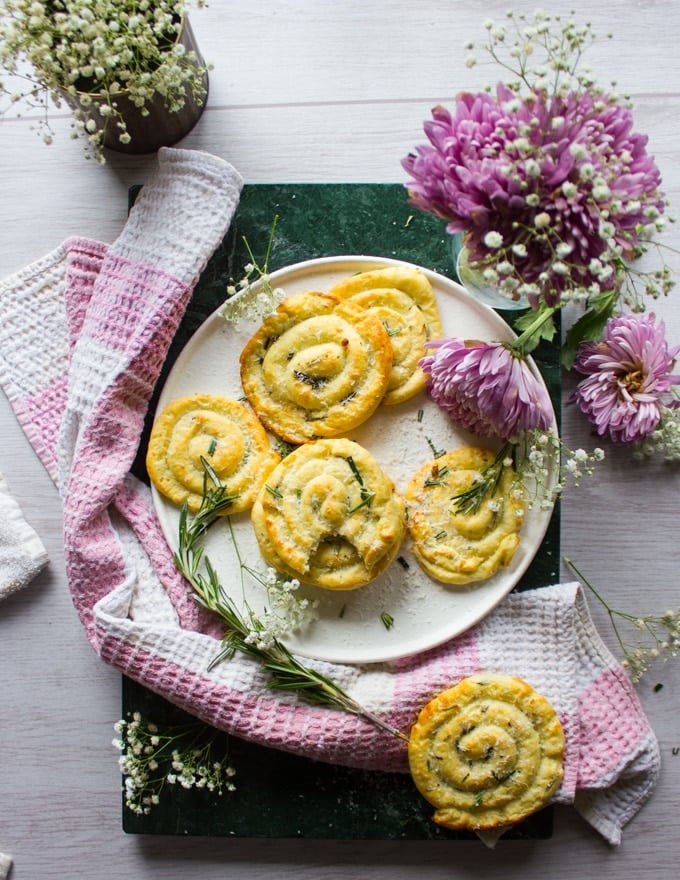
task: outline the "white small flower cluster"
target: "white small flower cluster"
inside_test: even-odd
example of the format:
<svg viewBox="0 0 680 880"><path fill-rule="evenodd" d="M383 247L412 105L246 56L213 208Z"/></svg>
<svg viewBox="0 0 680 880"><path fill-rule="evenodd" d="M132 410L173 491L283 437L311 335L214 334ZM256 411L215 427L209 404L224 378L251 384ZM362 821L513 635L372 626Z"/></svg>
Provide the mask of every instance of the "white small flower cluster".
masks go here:
<svg viewBox="0 0 680 880"><path fill-rule="evenodd" d="M140 712L133 712L130 718L117 721L113 728L118 735L111 743L122 753L119 759L119 766L124 779L125 806L137 815L148 814L160 801L160 794L166 784L177 784L186 789L205 789L218 795L235 790L233 779L235 771L226 752L218 760L212 756L217 734L205 736L206 727L198 722L161 730L156 724L145 722Z"/></svg>
<svg viewBox="0 0 680 880"><path fill-rule="evenodd" d="M581 448L574 450L568 450L562 447L563 457L561 469L562 477L562 489L565 486L567 481L571 480L574 486L578 486L581 478L584 476L590 476L594 471L595 465L604 459L604 450L597 446L593 451L589 452Z"/></svg>
<svg viewBox="0 0 680 880"><path fill-rule="evenodd" d="M261 321L273 313L287 294L282 288L273 286L269 272L269 261L279 217L275 215L271 226L264 259L261 264L256 260L249 242L244 235L243 242L250 259L244 268L244 274L238 282L229 284L226 291L229 298L222 308L219 314L236 327L241 320L254 321Z"/></svg>
<svg viewBox="0 0 680 880"><path fill-rule="evenodd" d="M270 605L262 615L250 614L251 630L246 639L246 644L251 644L262 650L269 650L276 641L283 641L285 637L310 625L317 618L318 601L299 596L300 582L297 578L288 578L270 567L263 576L250 572L265 588Z"/></svg>
<svg viewBox="0 0 680 880"><path fill-rule="evenodd" d="M189 3L184 0L138 0L131 15L130 3L120 0L58 0L48 3L37 0L0 0L0 69L15 82L23 83L17 91L0 81L0 95L8 106L0 106L0 114L18 105L44 110L37 127L46 143L52 142L53 133L47 116L50 100L57 106L65 99L74 112L73 137L85 137L86 153L103 163L102 144L106 130L115 125L121 143L130 143L130 135L119 103L123 97L148 114L147 104L157 95L163 96L167 109L174 113L184 107L188 93L201 106L206 96L205 75L207 70L194 51L187 51L180 41ZM205 6L205 0L196 0L195 6Z"/></svg>
<svg viewBox="0 0 680 880"><path fill-rule="evenodd" d="M496 22L489 18L483 23L488 35L488 42L485 48L496 62L516 73L518 79L507 84L519 95L531 79L530 89L553 94L564 94L576 85L587 90L596 83L591 69L585 66L576 67L573 56L580 57L588 46L594 43L596 38L589 23L577 24L572 18L564 19L560 14L553 14L538 8L532 14L519 14L508 10L506 22ZM477 63L474 43L470 42L466 47L470 52L465 63L470 67ZM504 61L501 54L508 54L510 61ZM556 34L554 27L555 23L559 26Z"/></svg>
<svg viewBox="0 0 680 880"><path fill-rule="evenodd" d="M635 683L646 673L657 660L665 662L671 657L676 657L680 651L680 610L668 610L659 616L649 615L637 617L608 607L609 615L612 620L618 640L624 655L623 664L629 671L632 679ZM632 643L625 640L614 620L615 616L627 621L645 636L645 641Z"/></svg>
<svg viewBox="0 0 680 880"><path fill-rule="evenodd" d="M285 297L285 291L281 288L272 286L270 275L266 272L261 272L255 264L249 262L244 269L244 276L235 284L227 285L227 294L230 298L222 308L220 314L228 321L236 326L243 320L250 321L261 321L273 313L278 305Z"/></svg>
<svg viewBox="0 0 680 880"><path fill-rule="evenodd" d="M680 461L680 408L662 407L660 422L656 428L641 441L635 445L633 456L639 460L652 457L659 456L667 461L675 462Z"/></svg>
<svg viewBox="0 0 680 880"><path fill-rule="evenodd" d="M592 475L596 465L604 459L604 451L598 447L589 452L581 448L574 450L568 449L556 433L537 429L529 432L522 436L519 446L517 469L530 494L529 506L537 504L543 509L548 509L569 484L577 488L582 477Z"/></svg>

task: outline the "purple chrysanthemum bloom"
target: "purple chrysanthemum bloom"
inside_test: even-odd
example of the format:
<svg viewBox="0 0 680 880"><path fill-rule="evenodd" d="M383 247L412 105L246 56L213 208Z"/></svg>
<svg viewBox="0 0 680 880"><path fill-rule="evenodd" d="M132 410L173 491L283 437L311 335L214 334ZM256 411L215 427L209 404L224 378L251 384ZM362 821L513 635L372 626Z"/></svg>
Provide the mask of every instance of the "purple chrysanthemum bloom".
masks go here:
<svg viewBox="0 0 680 880"><path fill-rule="evenodd" d="M459 95L453 114L438 105L423 127L430 143L420 145L401 162L411 179L406 183L411 204L448 221L447 231L464 233L471 263L480 268L502 265L513 290L527 293L535 306L539 290L548 305L556 305L565 290L590 288L595 280L600 289L614 289L618 281L609 264L612 251L631 258L640 242L640 231L665 210L659 169L646 151L647 137L634 132L631 108L599 91L570 91L553 95L537 91L521 97L499 82L495 96L485 93Z"/></svg>
<svg viewBox="0 0 680 880"><path fill-rule="evenodd" d="M448 413L452 419L474 434L508 440L526 431L536 428L545 430L550 427L553 417L551 401L544 386L533 374L523 356L502 343L470 341L453 338L428 343L433 352L420 360L420 366L428 376L428 389L434 401Z"/></svg>
<svg viewBox="0 0 680 880"><path fill-rule="evenodd" d="M608 319L602 338L598 341L585 343L578 350L574 368L585 376L578 384L573 398L595 426L599 435L608 434L614 443L629 443L642 440L658 426L664 407L676 407L680 402L671 392L672 385L680 384L680 375L671 374L680 345L670 349L665 338L665 328L662 321L656 324L654 314L642 315L628 314Z"/></svg>

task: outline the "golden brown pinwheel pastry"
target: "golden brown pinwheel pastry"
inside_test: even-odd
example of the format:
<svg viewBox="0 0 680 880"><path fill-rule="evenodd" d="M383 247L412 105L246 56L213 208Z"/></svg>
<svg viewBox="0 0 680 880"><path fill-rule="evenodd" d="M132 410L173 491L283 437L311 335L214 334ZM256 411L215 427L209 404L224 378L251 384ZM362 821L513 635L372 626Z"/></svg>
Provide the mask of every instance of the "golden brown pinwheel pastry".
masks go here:
<svg viewBox="0 0 680 880"><path fill-rule="evenodd" d="M333 295L356 302L380 319L387 330L393 352L393 364L387 391L383 400L385 404L397 404L411 398L425 387L426 378L417 361L425 355L425 342L441 336L441 322L436 299L429 280L422 272L408 267L394 266L359 273L342 280L328 291Z"/></svg>
<svg viewBox="0 0 680 880"><path fill-rule="evenodd" d="M465 679L455 686L439 694L422 709L410 733L408 750L411 773L416 786L425 799L435 807L434 821L445 827L458 830L491 830L516 823L542 807L557 789L562 779L565 741L560 721L549 702L523 680L512 676L480 673Z"/></svg>
<svg viewBox="0 0 680 880"><path fill-rule="evenodd" d="M298 444L322 437L334 437L353 429L367 419L377 408L386 390L392 364L392 353L387 333L381 321L356 304L320 292L304 292L291 295L281 303L274 314L267 318L242 351L240 361L242 387L255 412L267 428L290 443Z"/></svg>
<svg viewBox="0 0 680 880"><path fill-rule="evenodd" d="M197 511L202 499L205 471L201 459L206 459L226 489L226 494L237 496L226 512L230 514L249 509L268 473L281 459L271 447L265 430L250 409L238 401L213 395L199 393L174 400L158 416L152 428L146 459L147 470L152 481L161 493L177 504L187 503L190 510Z"/></svg>
<svg viewBox="0 0 680 880"><path fill-rule="evenodd" d="M477 447L464 447L445 454L421 467L412 479L405 493L408 512L408 526L413 542L414 555L425 571L441 582L462 585L484 580L509 564L520 542L519 534L525 511L524 493L513 467L506 465L494 493L486 496L476 512L456 512L454 497L472 487L486 467L495 461L495 452Z"/></svg>
<svg viewBox="0 0 680 880"><path fill-rule="evenodd" d="M285 458L269 475L254 504L251 515L261 553L269 565L309 584L333 590L350 590L366 585L384 571L397 554L405 535L405 507L392 482L369 452L353 441L339 438L314 441L300 446Z"/></svg>

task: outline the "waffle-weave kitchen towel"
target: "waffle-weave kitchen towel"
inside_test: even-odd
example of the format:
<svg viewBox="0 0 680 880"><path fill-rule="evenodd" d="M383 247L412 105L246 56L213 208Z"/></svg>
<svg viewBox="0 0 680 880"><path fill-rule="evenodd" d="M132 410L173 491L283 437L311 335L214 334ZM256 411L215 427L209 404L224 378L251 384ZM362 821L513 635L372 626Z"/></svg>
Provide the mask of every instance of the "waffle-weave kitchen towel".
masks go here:
<svg viewBox="0 0 680 880"><path fill-rule="evenodd" d="M238 173L221 159L202 153L163 148L155 176L146 183L117 241L111 246L85 239L69 239L52 253L5 281L0 292L0 380L22 426L58 487L63 500L66 567L71 594L93 648L106 662L205 721L250 741L324 761L383 770L407 771L405 743L362 718L333 709L307 706L293 694L267 690L265 674L255 661L240 655L209 668L219 646L214 630L176 569L153 508L148 488L130 474L154 383L200 270L225 234L238 201L241 183ZM628 676L596 636L579 585L565 584L511 595L483 623L444 646L399 662L361 666L318 663L319 670L333 678L361 704L399 729L408 730L420 708L437 692L480 669L519 675L545 695L559 713L567 738L565 777L555 800L573 804L609 842L619 843L622 829L652 791L659 770L658 746ZM5 357L10 339L21 346L19 356Z"/></svg>
<svg viewBox="0 0 680 880"><path fill-rule="evenodd" d="M4 475L0 472L0 515L3 524L0 530L0 600L5 598L22 589L31 583L48 562L48 554L41 539L33 527L28 523L18 502L12 493Z"/></svg>

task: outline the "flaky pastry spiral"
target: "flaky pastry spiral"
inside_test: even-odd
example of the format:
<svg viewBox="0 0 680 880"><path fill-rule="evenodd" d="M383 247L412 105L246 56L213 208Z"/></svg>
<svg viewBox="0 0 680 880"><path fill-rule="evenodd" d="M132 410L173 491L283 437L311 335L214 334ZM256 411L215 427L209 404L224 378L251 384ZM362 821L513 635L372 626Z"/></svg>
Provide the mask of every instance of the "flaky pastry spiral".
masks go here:
<svg viewBox="0 0 680 880"><path fill-rule="evenodd" d="M525 511L524 491L512 466L506 465L494 492L487 495L476 512L457 512L455 497L473 487L486 467L494 462L495 452L477 447L464 447L447 453L424 465L418 470L407 487L405 494L409 516L408 525L413 542L414 555L424 570L437 580L447 583L463 585L485 580L510 563L520 542L520 533Z"/></svg>
<svg viewBox="0 0 680 880"><path fill-rule="evenodd" d="M557 789L562 779L565 739L559 719L548 701L523 680L511 676L481 673L469 677L433 698L421 711L410 733L408 751L411 774L418 790L435 807L434 822L451 829L488 830L514 824L542 807Z"/></svg>
<svg viewBox="0 0 680 880"><path fill-rule="evenodd" d="M355 442L341 438L314 441L299 447L283 459L269 475L253 506L251 517L262 555L271 566L309 584L335 590L349 590L366 585L384 571L397 554L405 534L405 507L392 482L369 452Z"/></svg>
<svg viewBox="0 0 680 880"><path fill-rule="evenodd" d="M243 349L240 359L241 382L246 395L256 413L267 428L287 441L296 444L323 437L335 437L356 427L372 415L382 399L388 384L392 362L392 351L387 333L381 321L357 304L323 293L311 291L291 295L280 304L274 314L267 318Z"/></svg>
<svg viewBox="0 0 680 880"><path fill-rule="evenodd" d="M175 399L157 417L152 428L146 458L148 476L161 493L177 504L187 503L190 510L195 511L201 504L206 471L201 459L205 459L218 476L228 495L235 497L226 512L230 514L249 509L268 473L281 458L271 447L265 430L253 413L243 403L224 397L201 393Z"/></svg>
<svg viewBox="0 0 680 880"><path fill-rule="evenodd" d="M333 295L355 302L380 319L387 330L393 353L393 363L386 393L382 402L389 405L397 404L409 399L424 389L427 378L417 363L426 353L425 345L427 341L439 337L442 331L439 312L434 292L425 274L407 266L389 266L352 275L334 285L329 292Z"/></svg>

